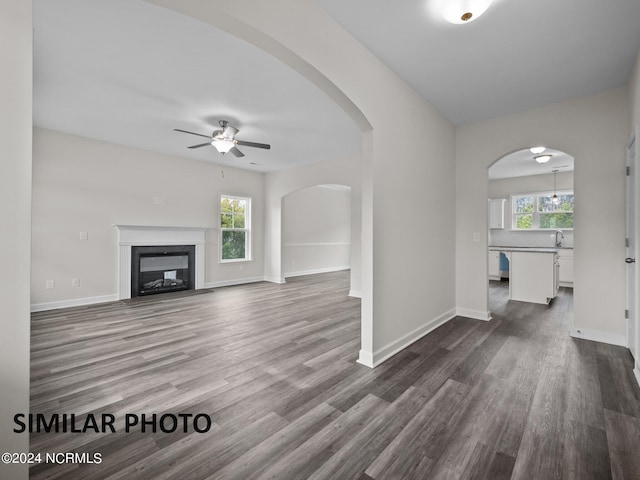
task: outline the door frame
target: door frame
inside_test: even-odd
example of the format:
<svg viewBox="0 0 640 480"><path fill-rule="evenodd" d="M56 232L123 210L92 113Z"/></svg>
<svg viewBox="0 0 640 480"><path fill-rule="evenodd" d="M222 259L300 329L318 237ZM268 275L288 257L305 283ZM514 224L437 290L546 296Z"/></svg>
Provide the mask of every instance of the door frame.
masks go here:
<svg viewBox="0 0 640 480"><path fill-rule="evenodd" d="M633 215L632 219L634 224L633 235L633 244L634 252L626 251L628 259L630 254L638 255L640 247L640 169L637 168L640 154L640 125L635 125L632 130L631 138L627 147L627 166L630 167L627 177L627 210L626 229L629 230L629 215ZM633 371L637 382L640 386L640 324L639 320L640 314L639 310L640 302L640 269L634 263L632 268L634 285L630 296L629 271L627 269L627 291L626 308L633 307L635 315L633 319L628 318L627 322L633 322L631 326L627 323L627 344L634 357L634 367ZM632 208L629 208L629 188L633 188L634 197Z"/></svg>
<svg viewBox="0 0 640 480"><path fill-rule="evenodd" d="M625 311L627 346L631 352L635 362L637 357L638 301L637 286L638 288L637 268L635 262L638 249L637 221L638 197L637 161L636 148L637 137L634 133L627 147L626 158L626 177L625 200L626 205L625 218L625 251L627 264L626 269L626 292Z"/></svg>

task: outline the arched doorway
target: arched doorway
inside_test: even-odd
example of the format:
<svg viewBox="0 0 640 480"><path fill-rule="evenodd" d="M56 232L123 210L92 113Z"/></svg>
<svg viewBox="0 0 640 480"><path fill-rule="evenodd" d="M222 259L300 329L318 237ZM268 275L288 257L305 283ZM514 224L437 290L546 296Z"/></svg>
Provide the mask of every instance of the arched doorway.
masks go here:
<svg viewBox="0 0 640 480"><path fill-rule="evenodd" d="M557 286L573 290L574 200L574 157L562 151L543 147L532 147L518 150L500 158L488 168L488 246L488 282L489 308L493 311L508 299L531 301L536 303L549 302L554 298ZM552 294L537 296L533 293L516 291L516 285L521 285L519 278L513 278L512 255L539 253L553 248L557 253L556 263L551 263L550 281Z"/></svg>
<svg viewBox="0 0 640 480"><path fill-rule="evenodd" d="M351 187L337 184L324 184L300 189L283 197L282 222L282 270L284 278L350 269L352 256L351 233Z"/></svg>

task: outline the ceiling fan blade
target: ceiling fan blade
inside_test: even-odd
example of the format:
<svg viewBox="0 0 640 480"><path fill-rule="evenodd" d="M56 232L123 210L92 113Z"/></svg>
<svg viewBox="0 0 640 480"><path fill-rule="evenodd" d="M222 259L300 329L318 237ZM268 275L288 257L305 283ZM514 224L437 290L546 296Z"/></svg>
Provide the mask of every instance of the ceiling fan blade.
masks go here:
<svg viewBox="0 0 640 480"><path fill-rule="evenodd" d="M237 157L243 157L244 155L240 150L235 147L232 147L229 151L234 155Z"/></svg>
<svg viewBox="0 0 640 480"><path fill-rule="evenodd" d="M200 148L206 146L210 146L211 144L211 142L207 142L207 143L200 144L187 147L187 148L191 149Z"/></svg>
<svg viewBox="0 0 640 480"><path fill-rule="evenodd" d="M269 149L272 147L268 144L258 143L239 140L235 140L238 145L265 149Z"/></svg>
<svg viewBox="0 0 640 480"><path fill-rule="evenodd" d="M184 130L180 129L174 129L174 131L183 132L181 133L186 133L203 137L207 138L211 138L211 136L197 133Z"/></svg>

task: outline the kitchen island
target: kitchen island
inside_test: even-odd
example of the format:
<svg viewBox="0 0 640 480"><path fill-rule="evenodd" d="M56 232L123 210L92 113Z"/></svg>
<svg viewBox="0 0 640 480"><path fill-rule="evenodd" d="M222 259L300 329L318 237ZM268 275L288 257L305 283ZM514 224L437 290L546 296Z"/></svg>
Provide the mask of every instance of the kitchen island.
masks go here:
<svg viewBox="0 0 640 480"><path fill-rule="evenodd" d="M543 304L548 304L558 293L558 248L507 247L489 247L489 251L496 251L504 253L509 261L509 299L513 300Z"/></svg>

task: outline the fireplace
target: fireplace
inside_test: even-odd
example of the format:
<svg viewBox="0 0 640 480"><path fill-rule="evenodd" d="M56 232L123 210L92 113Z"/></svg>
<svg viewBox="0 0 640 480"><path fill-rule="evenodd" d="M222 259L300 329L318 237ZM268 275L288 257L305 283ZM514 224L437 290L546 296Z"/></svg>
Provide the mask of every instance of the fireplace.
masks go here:
<svg viewBox="0 0 640 480"><path fill-rule="evenodd" d="M158 286L162 283L162 288L166 287L172 287L171 291L185 288L186 283L189 289L200 289L205 288L204 274L205 268L205 234L207 227L132 225L115 224L118 234L118 299L127 299L133 296L140 296L140 290L144 291L143 295L149 295L144 285L153 282ZM141 262L133 258L134 249L142 253ZM185 275L185 255L189 275ZM140 273L145 273L144 280L141 286ZM153 278L147 279L147 274L154 272ZM138 275L137 279L133 279L134 275ZM142 268L146 272L139 272ZM152 293L161 293L160 290Z"/></svg>
<svg viewBox="0 0 640 480"><path fill-rule="evenodd" d="M131 297L141 296L193 289L195 288L195 245L162 245L160 246L132 246L131 253Z"/></svg>

